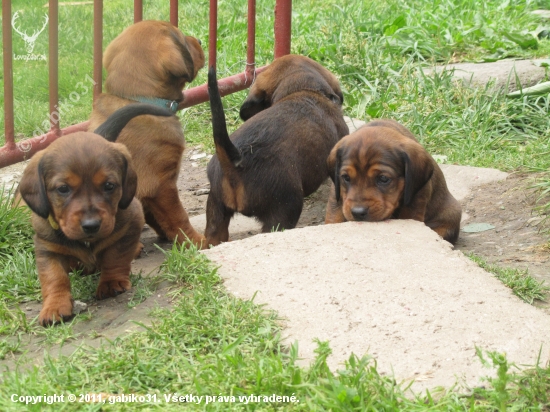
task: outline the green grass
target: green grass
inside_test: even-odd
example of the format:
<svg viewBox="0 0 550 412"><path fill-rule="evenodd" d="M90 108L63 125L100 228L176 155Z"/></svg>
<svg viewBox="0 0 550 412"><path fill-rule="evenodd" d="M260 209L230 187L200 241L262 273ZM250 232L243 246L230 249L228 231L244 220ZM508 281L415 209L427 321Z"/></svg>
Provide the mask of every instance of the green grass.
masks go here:
<svg viewBox="0 0 550 412"><path fill-rule="evenodd" d="M198 396L235 396L268 395L295 396L299 403L232 403L231 410L292 410L445 411L548 410L550 406L550 367L533 359L534 367L521 373L499 353L478 353L480 361L497 372L485 387L466 393L447 388L414 397L407 393L407 383L380 374L374 358L351 356L341 371L331 372L326 365L331 343L319 341L316 360L309 369L297 365L297 346L283 345L277 316L252 302L235 299L225 292L218 276L202 254L176 247L167 254L160 278L150 280L138 274L131 279L137 289L130 307L147 298L160 280L173 281L174 309L152 311L155 321L145 332L128 334L97 349L82 347L71 356L54 359L46 356L44 365L1 374L0 410L100 410L103 405L72 403L21 406L10 401L11 394L39 395L58 393L156 394L161 404L107 404L105 410L163 409L228 410L227 403L188 405L164 402L163 394L194 394ZM450 163L537 172L550 170L550 135L549 96L510 99L489 87L476 89L454 83L449 74L426 76L423 70L439 63L466 61L490 61L506 57L531 58L549 56L550 40L526 41L525 33L550 28L550 24L528 13L537 8L550 8L550 1L522 1L426 0L322 1L305 0L293 3L292 52L311 56L338 76L345 95L344 114L365 120L381 116L396 119L411 129L430 152L447 156ZM69 342L78 337L72 326L85 321L88 315L80 315L72 322L45 331L27 319L19 304L39 299L40 289L36 273L27 211L9 207L3 192L0 209L0 358L17 356L24 361L25 335L38 335L46 346ZM59 93L61 102L70 102L63 112L61 127L87 120L93 103L89 79L92 73L92 5L59 7L60 70ZM15 127L18 138L32 137L48 117L48 66L42 61L14 61ZM246 0L229 0L219 3L218 76L226 76L244 71L246 51ZM188 143L213 151L209 107L204 103L179 114ZM257 67L273 61L273 0L257 3ZM208 44L208 8L205 2L179 1L180 29ZM480 261L480 265L495 273L527 302L545 298L547 289L519 271L497 269ZM131 2L116 0L104 2L104 47L133 21ZM45 0L14 0L11 9L20 12L19 27L32 32L46 14ZM88 300L95 290L96 278L72 273L71 282L75 299ZM239 126L238 109L247 93L243 91L223 98L230 130ZM145 19L168 19L168 2L145 2ZM34 54L47 54L47 30L37 38ZM14 54L25 54L25 44L14 32ZM207 72L203 69L191 86L205 84ZM541 191L550 190L550 179L540 180Z"/></svg>
<svg viewBox="0 0 550 412"><path fill-rule="evenodd" d="M492 274L500 280L513 291L513 293L529 304L533 304L536 300L541 301L545 301L548 297L548 292L550 291L550 287L547 286L544 281L539 281L529 275L528 270L525 270L499 267L499 266L487 263L486 260L473 254L469 254L468 257L482 268Z"/></svg>
<svg viewBox="0 0 550 412"><path fill-rule="evenodd" d="M543 405L549 405L550 369L537 365L525 372L518 373L502 354L479 352L480 361L497 371L495 378L488 379L488 385L465 395L446 388L414 396L407 392L407 383L401 383L379 373L374 359L352 355L341 370L332 373L325 362L331 351L329 342L318 342L317 356L310 368L297 366L297 344L286 347L281 343L281 332L276 315L253 303L232 297L224 291L218 275L206 258L195 250L173 245L162 268L166 278L176 282L181 293L171 310L156 310L154 323L144 331L121 337L97 349L82 347L70 356L55 359L46 356L44 365L31 369L3 373L0 388L0 410L58 410L61 404L67 410L97 410L101 405L85 405L65 402L57 405L37 404L23 408L9 399L12 394L35 396L46 394L76 394L149 395L158 402L109 405L109 410L179 410L184 406L192 410L282 410L295 411L334 410L395 411L536 410ZM48 342L59 343L74 336L68 324L46 331ZM164 394L192 395L203 398L200 404L183 404L164 401ZM288 402L268 402L273 394L287 398ZM221 402L219 395L228 397Z"/></svg>

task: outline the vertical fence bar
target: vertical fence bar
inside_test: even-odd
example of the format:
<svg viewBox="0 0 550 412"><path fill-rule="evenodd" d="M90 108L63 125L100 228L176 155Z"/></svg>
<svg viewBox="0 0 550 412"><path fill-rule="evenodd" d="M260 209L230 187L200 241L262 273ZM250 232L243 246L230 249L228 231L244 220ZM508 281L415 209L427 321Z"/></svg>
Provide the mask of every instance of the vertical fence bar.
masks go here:
<svg viewBox="0 0 550 412"><path fill-rule="evenodd" d="M2 0L2 25L3 47L4 90L4 109L5 123L4 127L5 139L5 146L12 150L15 148L14 135L14 105L13 82L13 49L12 45L11 8L11 0Z"/></svg>
<svg viewBox="0 0 550 412"><path fill-rule="evenodd" d="M170 0L170 22L173 26L178 27L178 0Z"/></svg>
<svg viewBox="0 0 550 412"><path fill-rule="evenodd" d="M210 0L210 5L209 28L209 54L208 67L212 67L216 68L217 48L217 19L218 15L217 10L217 0Z"/></svg>
<svg viewBox="0 0 550 412"><path fill-rule="evenodd" d="M94 0L93 25L93 78L94 82L93 91L93 97L94 101L102 91L102 60L103 20L103 0Z"/></svg>
<svg viewBox="0 0 550 412"><path fill-rule="evenodd" d="M292 0L276 0L274 29L275 33L275 44L274 57L277 58L290 53L291 39L291 24L292 4Z"/></svg>
<svg viewBox="0 0 550 412"><path fill-rule="evenodd" d="M246 81L252 82L254 78L255 74L255 36L256 14L256 0L248 0L248 17L247 52L247 61L245 71L246 77Z"/></svg>
<svg viewBox="0 0 550 412"><path fill-rule="evenodd" d="M58 10L58 0L49 0L49 54L48 58L49 64L49 106L51 131L56 135L60 135L60 130L59 113L56 108L59 102L58 93ZM54 112L58 114L54 118Z"/></svg>
<svg viewBox="0 0 550 412"><path fill-rule="evenodd" d="M134 0L134 24L143 20L143 7L142 0Z"/></svg>

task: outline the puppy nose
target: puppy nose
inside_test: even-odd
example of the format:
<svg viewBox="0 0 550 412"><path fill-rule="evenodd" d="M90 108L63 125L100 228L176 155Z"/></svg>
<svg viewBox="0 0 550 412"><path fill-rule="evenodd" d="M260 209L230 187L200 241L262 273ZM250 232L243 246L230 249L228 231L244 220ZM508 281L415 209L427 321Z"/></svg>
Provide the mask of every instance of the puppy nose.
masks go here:
<svg viewBox="0 0 550 412"><path fill-rule="evenodd" d="M94 234L98 232L100 228L101 222L100 220L96 219L87 219L81 222L81 224L82 230L87 234Z"/></svg>
<svg viewBox="0 0 550 412"><path fill-rule="evenodd" d="M366 219L368 214L368 208L362 207L353 207L351 210L351 212L355 220L361 221Z"/></svg>
<svg viewBox="0 0 550 412"><path fill-rule="evenodd" d="M202 43L201 40L197 38L197 40L200 46L201 45L202 47Z"/></svg>

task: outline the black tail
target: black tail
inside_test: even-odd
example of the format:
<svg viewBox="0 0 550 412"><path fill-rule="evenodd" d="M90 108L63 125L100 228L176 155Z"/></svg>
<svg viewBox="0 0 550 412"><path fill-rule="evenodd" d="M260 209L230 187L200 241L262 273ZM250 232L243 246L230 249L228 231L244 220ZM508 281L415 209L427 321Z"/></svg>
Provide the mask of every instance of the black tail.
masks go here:
<svg viewBox="0 0 550 412"><path fill-rule="evenodd" d="M242 159L242 156L240 152L233 144L229 138L225 118L222 101L218 88L218 84L216 78L216 72L214 67L210 67L208 74L208 91L209 95L212 118L213 133L216 150L219 159L223 164L223 159L226 158L235 166L239 166Z"/></svg>
<svg viewBox="0 0 550 412"><path fill-rule="evenodd" d="M150 104L140 103L136 103L125 106L117 110L110 115L105 122L98 127L94 132L111 142L115 142L118 136L127 123L135 117L142 115L171 116L174 114L167 109Z"/></svg>

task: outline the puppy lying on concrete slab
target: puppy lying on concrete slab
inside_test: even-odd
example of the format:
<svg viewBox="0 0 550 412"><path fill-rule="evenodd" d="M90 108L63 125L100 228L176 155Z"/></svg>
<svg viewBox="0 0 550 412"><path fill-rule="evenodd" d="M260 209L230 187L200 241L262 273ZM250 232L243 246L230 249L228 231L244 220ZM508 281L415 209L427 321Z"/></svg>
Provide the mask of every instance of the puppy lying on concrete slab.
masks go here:
<svg viewBox="0 0 550 412"><path fill-rule="evenodd" d="M446 240L454 244L457 240L459 234L461 217L461 206L448 190L442 171L432 157L418 142L412 133L398 122L391 120L374 120L344 138L333 148L327 161L333 183L327 207L325 223L338 223L346 221L380 221L391 218L400 219L412 219L423 222Z"/></svg>

